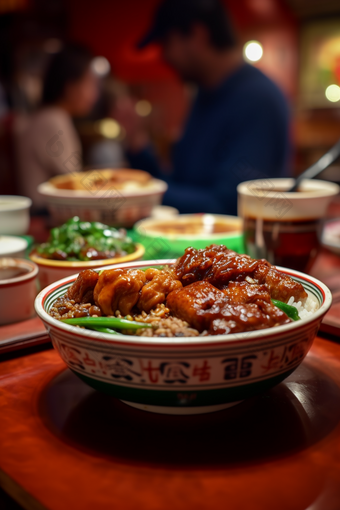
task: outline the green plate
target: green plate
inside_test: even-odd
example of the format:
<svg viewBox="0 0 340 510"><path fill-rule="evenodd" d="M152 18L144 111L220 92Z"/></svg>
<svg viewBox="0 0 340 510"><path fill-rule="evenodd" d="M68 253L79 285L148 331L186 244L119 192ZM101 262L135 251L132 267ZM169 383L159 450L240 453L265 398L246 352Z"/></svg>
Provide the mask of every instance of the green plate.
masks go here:
<svg viewBox="0 0 340 510"><path fill-rule="evenodd" d="M191 246L197 249L201 249L213 244L224 244L228 248L237 252L238 253L245 253L243 235L242 233L235 233L234 235L222 236L220 238L212 240L206 239L186 240L178 239L170 240L164 236L150 237L146 235L142 235L132 229L129 233L133 240L142 244L145 248L144 260L177 258L182 255L187 247Z"/></svg>

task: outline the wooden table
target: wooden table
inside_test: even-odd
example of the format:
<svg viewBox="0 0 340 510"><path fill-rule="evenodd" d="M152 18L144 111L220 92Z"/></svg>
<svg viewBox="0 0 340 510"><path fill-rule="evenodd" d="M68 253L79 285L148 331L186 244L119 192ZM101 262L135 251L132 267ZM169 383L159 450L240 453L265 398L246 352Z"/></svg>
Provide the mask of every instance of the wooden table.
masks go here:
<svg viewBox="0 0 340 510"><path fill-rule="evenodd" d="M17 351L10 360L0 362L0 486L27 510L107 510L113 508L124 510L202 509L263 510L340 510L340 344L318 337L303 364L288 380L265 394L225 411L208 415L181 417L154 415L133 409L110 397L94 392L68 370L55 351L50 350L22 356ZM340 289L340 258L323 249L310 273L335 290ZM31 232L40 242L45 240L47 232L41 219L32 221ZM5 507L0 494L0 510L17 507ZM332 309L340 318L340 307Z"/></svg>
<svg viewBox="0 0 340 510"><path fill-rule="evenodd" d="M206 415L181 417L157 415L136 410L111 397L100 394L88 387L67 369L55 351L50 350L2 362L0 366L0 485L27 510L105 510L116 508L121 510L196 509L225 508L239 510L340 510L340 345L318 337L302 365L283 383L266 393L225 411Z"/></svg>

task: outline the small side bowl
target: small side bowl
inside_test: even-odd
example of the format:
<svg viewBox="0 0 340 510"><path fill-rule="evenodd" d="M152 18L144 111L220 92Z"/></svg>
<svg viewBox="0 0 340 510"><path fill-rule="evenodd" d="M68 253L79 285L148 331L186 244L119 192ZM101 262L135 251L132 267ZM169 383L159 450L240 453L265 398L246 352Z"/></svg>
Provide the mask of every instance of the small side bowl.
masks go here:
<svg viewBox="0 0 340 510"><path fill-rule="evenodd" d="M103 267L110 266L127 262L140 260L146 251L142 245L137 243L135 252L121 257L91 261L62 261L46 259L40 256L34 251L30 254L30 258L39 268L39 280L41 288L43 288L62 278L73 275L85 269L97 269Z"/></svg>
<svg viewBox="0 0 340 510"><path fill-rule="evenodd" d="M24 320L31 318L35 314L34 301L37 294L37 277L39 269L32 261L16 258L0 258L0 325L8 324ZM6 275L2 274L6 271Z"/></svg>
<svg viewBox="0 0 340 510"><path fill-rule="evenodd" d="M64 294L68 288L76 280L76 275L57 282L43 290L36 298L36 310L48 330L55 348L70 369L82 380L97 390L110 394L139 409L160 413L177 414L196 414L215 411L226 408L275 386L291 374L301 363L311 347L323 317L330 307L332 300L330 289L316 279L296 271L278 268L300 283L320 306L312 315L295 322L269 329L236 334L186 338L153 338L104 334L67 325L51 317L48 313L56 299ZM160 267L165 264L172 264L175 260L163 260L123 264L118 267L131 268Z"/></svg>
<svg viewBox="0 0 340 510"><path fill-rule="evenodd" d="M23 235L27 233L29 226L30 219L29 212L32 202L30 198L21 196L11 195L0 195L0 235Z"/></svg>
<svg viewBox="0 0 340 510"><path fill-rule="evenodd" d="M25 256L25 253L28 246L28 243L26 239L14 236L4 236L0 235L0 258L7 257L21 258Z"/></svg>
<svg viewBox="0 0 340 510"><path fill-rule="evenodd" d="M182 214L169 218L147 218L138 222L134 227L137 240L143 244L146 248L147 253L152 251L155 255L161 258L163 254L168 258L171 256L176 257L181 256L189 245L199 250L211 244L226 244L228 248L238 252L243 252L242 219L235 216L206 214ZM163 228L168 227L180 228L188 221L202 228L202 232L195 234L182 233L178 232L168 233ZM209 233L209 230L215 222L223 223L231 228L230 232Z"/></svg>

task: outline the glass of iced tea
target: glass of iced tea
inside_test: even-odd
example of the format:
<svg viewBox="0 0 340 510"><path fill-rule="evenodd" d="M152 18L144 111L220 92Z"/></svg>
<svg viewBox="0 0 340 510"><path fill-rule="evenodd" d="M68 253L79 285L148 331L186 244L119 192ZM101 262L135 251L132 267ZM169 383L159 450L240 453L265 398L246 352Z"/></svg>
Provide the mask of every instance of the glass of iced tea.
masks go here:
<svg viewBox="0 0 340 510"><path fill-rule="evenodd" d="M310 269L319 251L322 227L329 203L339 192L339 185L330 182L318 180L304 180L297 192L286 191L293 185L293 179L285 178L273 179L269 178L242 182L238 187L238 215L243 218L243 230L246 253L255 258L265 258L272 264L298 270L304 272Z"/></svg>

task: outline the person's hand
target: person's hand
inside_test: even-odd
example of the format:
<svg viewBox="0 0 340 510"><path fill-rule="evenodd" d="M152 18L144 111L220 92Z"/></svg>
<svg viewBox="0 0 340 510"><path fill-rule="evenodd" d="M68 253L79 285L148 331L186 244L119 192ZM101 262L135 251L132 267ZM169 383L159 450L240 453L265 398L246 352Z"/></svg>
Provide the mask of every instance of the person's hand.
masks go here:
<svg viewBox="0 0 340 510"><path fill-rule="evenodd" d="M145 124L145 120L136 113L135 105L137 101L129 96L123 96L117 99L115 107L112 113L113 116L125 131L125 138L128 149L134 152L138 152L144 148L149 144L149 138Z"/></svg>

